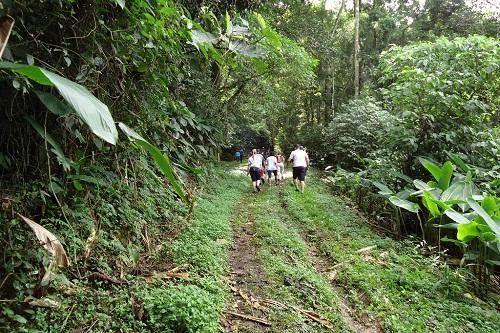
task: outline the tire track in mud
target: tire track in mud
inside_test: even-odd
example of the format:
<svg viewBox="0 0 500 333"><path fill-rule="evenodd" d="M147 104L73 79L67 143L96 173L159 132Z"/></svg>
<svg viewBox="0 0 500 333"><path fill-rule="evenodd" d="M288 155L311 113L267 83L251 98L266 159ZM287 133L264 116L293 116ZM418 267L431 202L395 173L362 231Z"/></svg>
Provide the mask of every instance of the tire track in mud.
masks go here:
<svg viewBox="0 0 500 333"><path fill-rule="evenodd" d="M252 320L242 318L235 315L235 313L255 318L260 318L266 321L264 309L258 302L256 298L265 298L262 292L261 286L269 283L265 279L263 270L257 261L256 256L257 247L254 240L255 234L254 216L252 212L255 205L255 199L247 194L241 201L231 223L233 231L233 242L229 260L231 269L230 273L229 282L233 294L233 298L228 302L226 314L221 317L221 324L225 332L234 332L247 333L254 332L258 333L263 332L272 332L270 325L266 325Z"/></svg>
<svg viewBox="0 0 500 333"><path fill-rule="evenodd" d="M380 322L376 320L370 320L367 315L360 315L355 306L351 305L346 296L346 291L352 287L350 286L341 285L336 279L337 271L335 267L335 263L329 258L321 253L317 246L318 240L326 236L322 235L317 232L313 234L307 233L302 226L302 222L291 214L288 208L288 204L285 200L285 194L283 188L280 188L278 194L279 202L281 207L289 217L289 221L283 222L293 223L295 228L299 230L300 235L308 247L308 252L316 272L329 284L332 290L337 296L337 302L340 315L346 327L352 332L371 333L378 333L383 332ZM366 298L364 301L365 304L369 304L370 300Z"/></svg>

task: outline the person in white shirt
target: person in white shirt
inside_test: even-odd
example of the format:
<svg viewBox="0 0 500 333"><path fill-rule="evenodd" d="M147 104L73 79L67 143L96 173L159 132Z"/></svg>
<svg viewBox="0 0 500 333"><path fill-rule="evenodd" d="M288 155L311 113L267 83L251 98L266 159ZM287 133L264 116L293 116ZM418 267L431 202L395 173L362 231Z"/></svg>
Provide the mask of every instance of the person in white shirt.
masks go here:
<svg viewBox="0 0 500 333"><path fill-rule="evenodd" d="M309 166L309 159L307 153L303 150L300 149L300 144L295 144L294 149L290 155L288 162L293 162L293 181L297 191L304 192L305 184L305 179L307 170Z"/></svg>
<svg viewBox="0 0 500 333"><path fill-rule="evenodd" d="M274 152L271 152L269 157L267 157L266 162L268 177L268 182L270 187L271 185L271 181L273 173L274 174L275 182L276 186L278 184L277 171L278 173L277 162L277 158L273 155L275 155Z"/></svg>
<svg viewBox="0 0 500 333"><path fill-rule="evenodd" d="M252 181L253 191L256 192L260 191L260 179L261 177L260 172L261 168L265 168L263 155L259 154L258 154L256 149L252 149L252 154L248 160L248 164L247 175L250 174Z"/></svg>

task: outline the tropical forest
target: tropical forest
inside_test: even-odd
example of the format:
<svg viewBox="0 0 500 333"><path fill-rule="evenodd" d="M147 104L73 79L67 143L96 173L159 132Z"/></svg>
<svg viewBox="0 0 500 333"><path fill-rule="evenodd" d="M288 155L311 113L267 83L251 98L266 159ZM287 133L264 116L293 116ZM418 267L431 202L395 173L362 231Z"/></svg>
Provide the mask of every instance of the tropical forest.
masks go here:
<svg viewBox="0 0 500 333"><path fill-rule="evenodd" d="M500 332L500 2L491 0L0 0L0 332L98 333L103 332L227 333L422 332Z"/></svg>

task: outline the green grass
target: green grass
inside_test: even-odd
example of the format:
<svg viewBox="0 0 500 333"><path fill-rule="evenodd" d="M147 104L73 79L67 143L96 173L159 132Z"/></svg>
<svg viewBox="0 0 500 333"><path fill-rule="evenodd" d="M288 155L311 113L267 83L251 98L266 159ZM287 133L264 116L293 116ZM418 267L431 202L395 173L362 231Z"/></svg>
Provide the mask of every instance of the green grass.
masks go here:
<svg viewBox="0 0 500 333"><path fill-rule="evenodd" d="M220 313L224 307L229 291L225 280L228 274L228 255L231 242L231 234L230 219L243 191L247 186L242 177L230 176L226 175L218 180L214 188L198 198L191 223L171 246L171 255L176 265L188 265L190 276L189 284L177 285L173 284L145 291L143 299L150 317L150 321L155 331L162 332L217 332Z"/></svg>
<svg viewBox="0 0 500 333"><path fill-rule="evenodd" d="M285 211L280 206L276 187L272 187L255 196L255 201L251 208L253 212L256 235L257 260L262 266L270 283L265 287L264 292L268 297L278 301L318 313L335 323L335 330L340 331L344 328L337 312L336 296L325 280L317 273L309 256L307 246L296 229L290 226L287 222L288 217ZM273 330L283 332L317 332L330 331L317 324L306 320L303 316L295 312L284 311L279 309L270 312L268 318L274 323Z"/></svg>
<svg viewBox="0 0 500 333"><path fill-rule="evenodd" d="M360 317L377 318L386 332L500 332L499 302L491 297L486 304L474 296L472 286L468 286L465 271L433 264L430 259L423 257L413 241L394 241L371 230L365 220L335 196L313 175L309 177L305 194L296 193L289 183L282 189L265 187L261 193L251 194L249 179L228 171L234 168L234 162L216 170L221 177L206 183L207 189L198 195L191 220L182 219L169 207L160 207L163 194L153 197L146 189L138 206L118 187L114 196L123 204L108 212L109 221L116 215L133 227L135 219L172 219L172 225L168 225L162 246L151 257L159 268L163 264L188 267L189 279L154 281L128 274L126 284L111 284L97 281L75 280L73 285L61 274L56 274L48 296L61 304L57 309L30 307L15 303L4 306L2 315L14 318L18 312L31 319L27 324L16 326L20 332L59 332L79 328L102 332L216 332L219 328L219 315L230 304L229 271L229 257L232 241L232 228L252 218L258 271L263 273L267 284L250 287L248 292L317 313L333 322L337 331L347 331L349 327L339 310L340 298L345 298ZM272 331L288 333L327 332L325 328L308 320L297 312L270 306L264 316L273 323ZM332 266L336 265L336 289L318 273L309 252L312 244ZM123 251L110 233L109 239L94 250ZM116 267L110 260L117 253L107 252L109 258L94 262L110 270ZM162 223L154 223L155 237L161 237ZM369 246L377 246L364 254L356 252ZM125 235L127 231L115 228L118 235ZM169 234L179 228L174 238ZM130 249L135 243L124 244ZM139 237L140 229L133 234Z"/></svg>
<svg viewBox="0 0 500 333"><path fill-rule="evenodd" d="M332 264L340 264L336 279L345 289L350 302L362 312L379 318L385 330L389 332L500 332L500 315L493 304L488 306L476 300L469 285L463 275L465 271L433 266L430 259L423 257L414 243L396 241L378 234L369 228L364 218L358 215L343 202L330 194L326 186L311 176L304 196L296 193L288 186L284 200L290 213L294 217L295 225L315 237L317 245L325 256L329 258ZM355 252L370 245L377 247L363 254Z"/></svg>

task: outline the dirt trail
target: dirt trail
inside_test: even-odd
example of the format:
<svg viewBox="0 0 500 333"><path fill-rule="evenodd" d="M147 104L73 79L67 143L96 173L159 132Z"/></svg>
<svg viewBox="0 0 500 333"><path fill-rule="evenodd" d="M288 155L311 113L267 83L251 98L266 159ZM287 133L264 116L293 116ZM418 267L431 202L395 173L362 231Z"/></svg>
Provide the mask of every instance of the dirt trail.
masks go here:
<svg viewBox="0 0 500 333"><path fill-rule="evenodd" d="M230 309L221 320L226 332L271 332L270 325L266 325L249 319L251 317L255 319L260 318L267 322L263 309L255 299L264 297L261 286L268 283L260 266L256 259L256 246L254 242L255 229L252 211L253 204L241 203L233 221L233 237L234 241L232 248L230 259L231 268L230 277L230 284L233 294L232 304L229 304L228 309ZM250 317L245 319L235 314L238 314ZM249 201L253 201L249 197Z"/></svg>

